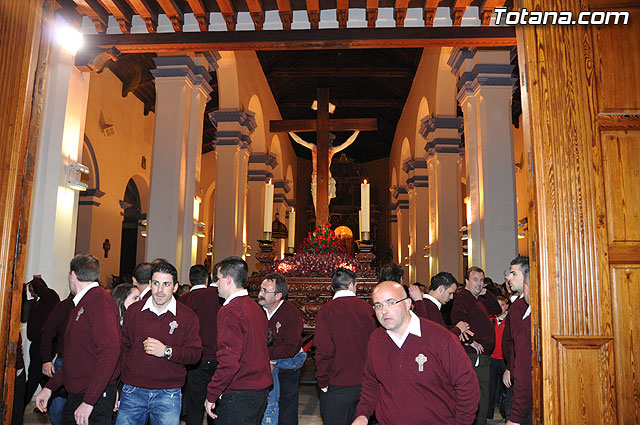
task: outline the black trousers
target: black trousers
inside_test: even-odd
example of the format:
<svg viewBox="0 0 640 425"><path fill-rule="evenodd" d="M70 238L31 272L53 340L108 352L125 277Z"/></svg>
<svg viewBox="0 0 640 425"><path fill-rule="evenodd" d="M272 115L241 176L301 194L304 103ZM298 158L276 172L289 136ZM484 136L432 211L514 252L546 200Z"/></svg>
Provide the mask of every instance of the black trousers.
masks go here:
<svg viewBox="0 0 640 425"><path fill-rule="evenodd" d="M507 368L503 359L498 359L491 357L489 389L489 402L487 414L487 419L493 419L496 404L499 403L504 396L505 388L502 379L504 373ZM503 420L507 418L503 416Z"/></svg>
<svg viewBox="0 0 640 425"><path fill-rule="evenodd" d="M361 385L351 386L335 386L329 385L327 393L320 391L320 410L322 418L324 424L337 425L349 425L354 421L357 416L357 406L359 401L361 390Z"/></svg>
<svg viewBox="0 0 640 425"><path fill-rule="evenodd" d="M14 387L14 395L12 415L11 425L22 425L24 416L24 407L23 403L25 391L26 381L26 371L22 369L22 372L16 377Z"/></svg>
<svg viewBox="0 0 640 425"><path fill-rule="evenodd" d="M224 395L216 401L216 407L215 412L218 416L215 422L218 425L260 425L266 408L269 388L258 391L233 391Z"/></svg>
<svg viewBox="0 0 640 425"><path fill-rule="evenodd" d="M89 417L89 425L112 425L113 411L115 404L117 387L115 383L110 383L104 390L94 407ZM84 393L68 393L67 400L62 412L62 421L63 425L76 425L74 414L75 410L80 406L84 399Z"/></svg>
<svg viewBox="0 0 640 425"><path fill-rule="evenodd" d="M278 405L279 409L278 421L279 425L298 425L298 411L299 389L299 380L301 372L301 368L291 373L279 373L280 392L280 396Z"/></svg>
<svg viewBox="0 0 640 425"><path fill-rule="evenodd" d="M41 345L39 340L37 341L32 341L29 349L30 361L28 369L28 373L24 397L23 411L31 400L39 385L44 388L49 379L46 375L42 374L42 368Z"/></svg>
<svg viewBox="0 0 640 425"><path fill-rule="evenodd" d="M202 425L205 413L204 408L204 403L207 393L207 387L217 367L217 361L213 360L207 361L202 359L195 367L188 369L186 383L184 389L184 394L186 413L186 425ZM213 419L207 415L207 421L209 425L214 423Z"/></svg>

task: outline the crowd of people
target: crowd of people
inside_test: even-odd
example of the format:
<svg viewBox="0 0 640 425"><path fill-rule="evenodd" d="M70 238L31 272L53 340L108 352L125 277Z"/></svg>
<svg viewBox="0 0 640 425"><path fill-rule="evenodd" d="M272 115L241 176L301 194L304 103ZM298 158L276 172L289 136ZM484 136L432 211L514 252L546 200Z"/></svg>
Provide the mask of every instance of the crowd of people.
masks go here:
<svg viewBox="0 0 640 425"><path fill-rule="evenodd" d="M97 258L84 253L71 259L69 277L70 295L62 301L39 275L25 286L33 296L27 324L31 360L26 380L21 352L18 357L13 423L21 424L24 411L39 384L43 389L34 397L37 410L48 413L52 425L65 424L178 424L182 418L189 425L201 425L204 420L220 425L263 424L297 425L300 372L313 345L322 420L327 425L485 424L497 408L508 425L532 424L531 329L528 258L520 256L512 260L502 285L495 284L479 267L469 267L461 284L447 271L432 276L429 285L404 283L402 268L395 264L384 265L369 303L357 296L357 274L346 268L336 268L331 278L334 297L318 310L313 341L303 346L303 319L300 310L287 300L287 279L276 273L265 275L255 302L247 292L248 266L240 257L229 257L216 264L210 273L202 264L190 267L188 292L178 296L180 286L176 267L162 259L136 265L131 283L119 284L110 293L99 286L100 266Z"/></svg>

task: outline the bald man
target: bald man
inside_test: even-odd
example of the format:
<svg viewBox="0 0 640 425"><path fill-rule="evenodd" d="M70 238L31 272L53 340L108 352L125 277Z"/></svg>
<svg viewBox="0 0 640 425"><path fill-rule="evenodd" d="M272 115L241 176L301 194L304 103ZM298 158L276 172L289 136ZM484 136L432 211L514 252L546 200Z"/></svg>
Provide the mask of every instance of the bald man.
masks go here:
<svg viewBox="0 0 640 425"><path fill-rule="evenodd" d="M391 425L429 424L452 425L471 424L474 420L480 396L477 378L457 337L443 327L428 320L419 318L410 310L411 302L402 286L398 283L386 281L377 285L372 294L373 306L376 316L382 326L371 334L367 348L367 356L360 400L357 411L358 416L352 425L366 425L374 410L380 423Z"/></svg>

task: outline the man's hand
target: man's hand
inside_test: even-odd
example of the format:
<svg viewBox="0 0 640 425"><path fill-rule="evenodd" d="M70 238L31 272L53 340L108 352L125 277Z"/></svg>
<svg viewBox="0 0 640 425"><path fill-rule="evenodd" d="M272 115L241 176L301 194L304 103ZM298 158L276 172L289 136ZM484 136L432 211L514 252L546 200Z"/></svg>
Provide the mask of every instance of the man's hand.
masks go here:
<svg viewBox="0 0 640 425"><path fill-rule="evenodd" d="M212 403L205 399L204 405L205 407L205 411L211 418L215 419L218 417L213 411L215 407L215 403Z"/></svg>
<svg viewBox="0 0 640 425"><path fill-rule="evenodd" d="M89 425L89 417L94 407L94 406L82 402L79 407L75 410L74 415L75 420L77 425Z"/></svg>
<svg viewBox="0 0 640 425"><path fill-rule="evenodd" d="M49 388L44 388L36 395L35 400L35 404L37 409L42 412L46 412L47 410L47 404L52 392Z"/></svg>
<svg viewBox="0 0 640 425"><path fill-rule="evenodd" d="M154 338L149 337L143 341L144 348L146 353L158 357L163 357L165 348L165 344L158 340Z"/></svg>
<svg viewBox="0 0 640 425"><path fill-rule="evenodd" d="M507 421L505 425L521 425L518 423L516 423L509 420L510 421Z"/></svg>
<svg viewBox="0 0 640 425"><path fill-rule="evenodd" d="M328 389L328 387L323 387L325 388L320 388L322 392L327 393Z"/></svg>
<svg viewBox="0 0 640 425"><path fill-rule="evenodd" d="M508 388L511 387L511 383L510 370L506 369L503 375L503 376L502 380L504 385Z"/></svg>
<svg viewBox="0 0 640 425"><path fill-rule="evenodd" d="M367 418L364 416L359 416L353 421L352 425L367 425L368 423L368 418Z"/></svg>
<svg viewBox="0 0 640 425"><path fill-rule="evenodd" d="M482 354L484 352L484 348L481 344L476 341L474 341L469 345L475 349L478 355Z"/></svg>
<svg viewBox="0 0 640 425"><path fill-rule="evenodd" d="M417 285L411 285L409 288L409 294L411 299L415 301L419 301L423 299L423 295L421 290L420 289Z"/></svg>
<svg viewBox="0 0 640 425"><path fill-rule="evenodd" d="M52 377L55 372L54 369L53 362L47 362L42 364L42 373L50 378Z"/></svg>
<svg viewBox="0 0 640 425"><path fill-rule="evenodd" d="M271 373L273 373L276 363L275 361L271 361L270 359L270 367Z"/></svg>

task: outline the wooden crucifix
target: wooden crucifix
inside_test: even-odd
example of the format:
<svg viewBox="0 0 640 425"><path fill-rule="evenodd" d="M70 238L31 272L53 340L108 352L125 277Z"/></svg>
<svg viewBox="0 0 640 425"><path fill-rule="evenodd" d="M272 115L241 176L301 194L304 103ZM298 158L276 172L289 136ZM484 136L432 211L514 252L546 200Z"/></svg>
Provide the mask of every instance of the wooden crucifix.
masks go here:
<svg viewBox="0 0 640 425"><path fill-rule="evenodd" d="M313 120L271 120L269 128L270 132L317 132L317 184L316 207L316 225L329 221L329 193L328 189L329 177L329 131L377 131L377 119L373 118L347 119L329 119L329 89L319 88L317 92L317 118Z"/></svg>

